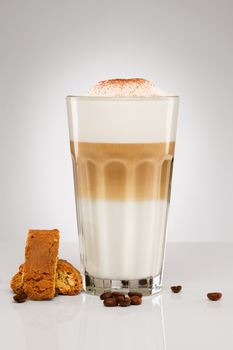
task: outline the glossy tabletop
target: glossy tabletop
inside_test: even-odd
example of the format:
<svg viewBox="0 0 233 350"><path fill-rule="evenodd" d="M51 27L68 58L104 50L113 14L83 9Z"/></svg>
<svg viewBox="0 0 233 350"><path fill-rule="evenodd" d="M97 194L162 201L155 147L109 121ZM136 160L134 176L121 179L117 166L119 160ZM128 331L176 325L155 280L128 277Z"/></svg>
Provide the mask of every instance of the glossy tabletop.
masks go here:
<svg viewBox="0 0 233 350"><path fill-rule="evenodd" d="M164 286L162 292L152 297L144 297L142 306L133 306L126 308L108 308L104 307L98 297L83 294L73 297L64 297L60 296L51 301L38 302L28 301L22 304L12 303L12 294L8 287L13 261L8 267L2 263L5 255L9 255L6 249L2 249L0 261L0 345L2 350L32 350L99 349L103 350L108 349L151 349L162 350L233 349L233 243L171 243L167 245L164 278ZM220 301L214 302L207 300L206 293L212 291L221 291L224 295ZM74 250L68 243L63 249L64 257L75 262ZM183 287L181 294L176 295L171 292L169 287L180 283Z"/></svg>

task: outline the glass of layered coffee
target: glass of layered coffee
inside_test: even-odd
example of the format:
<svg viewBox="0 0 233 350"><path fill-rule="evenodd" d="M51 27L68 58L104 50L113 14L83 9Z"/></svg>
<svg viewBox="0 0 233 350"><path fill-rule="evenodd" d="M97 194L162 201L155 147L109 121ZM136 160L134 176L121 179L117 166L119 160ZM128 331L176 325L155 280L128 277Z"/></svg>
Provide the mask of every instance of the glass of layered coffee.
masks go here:
<svg viewBox="0 0 233 350"><path fill-rule="evenodd" d="M175 145L176 128L179 97L171 95L159 94L149 81L142 79L116 79L98 83L88 96L68 96L67 100L70 138L70 143L73 165L79 239L84 281L84 289L89 293L98 295L107 290L128 291L139 291L145 295L150 295L160 290L163 264L168 207L170 198L171 182Z"/></svg>

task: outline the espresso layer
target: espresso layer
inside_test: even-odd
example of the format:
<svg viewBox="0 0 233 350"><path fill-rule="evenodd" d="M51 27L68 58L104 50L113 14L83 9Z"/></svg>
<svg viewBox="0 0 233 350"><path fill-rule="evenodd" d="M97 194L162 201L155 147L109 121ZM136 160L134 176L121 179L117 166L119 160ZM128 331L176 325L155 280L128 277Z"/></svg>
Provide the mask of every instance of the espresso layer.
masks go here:
<svg viewBox="0 0 233 350"><path fill-rule="evenodd" d="M175 145L175 142L135 144L99 143L79 142L71 141L70 145L73 161L75 184L76 189L80 198L84 198L114 200L145 200L152 199L169 200L171 176Z"/></svg>

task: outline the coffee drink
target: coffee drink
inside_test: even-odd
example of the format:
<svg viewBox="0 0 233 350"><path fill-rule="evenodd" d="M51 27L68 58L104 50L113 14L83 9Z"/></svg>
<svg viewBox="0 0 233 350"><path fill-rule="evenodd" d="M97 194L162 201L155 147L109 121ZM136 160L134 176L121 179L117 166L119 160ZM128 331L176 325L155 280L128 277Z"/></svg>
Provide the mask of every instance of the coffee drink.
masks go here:
<svg viewBox="0 0 233 350"><path fill-rule="evenodd" d="M73 163L77 207L78 225L80 238L82 263L86 274L100 279L121 280L134 280L158 276L161 272L163 260L167 213L170 195L171 178L175 145L176 121L178 102L178 96L159 96L151 93L151 87L145 79L140 82L133 78L131 82L117 82L114 90L114 82L103 84L92 90L92 96L80 97L68 97L68 113L70 117L70 145ZM131 92L126 96L119 96L119 89L123 86L125 90ZM136 90L135 85L141 91L140 96L134 95ZM108 95L109 88L113 94ZM143 87L146 81L147 88ZM99 95L95 96L96 90Z"/></svg>

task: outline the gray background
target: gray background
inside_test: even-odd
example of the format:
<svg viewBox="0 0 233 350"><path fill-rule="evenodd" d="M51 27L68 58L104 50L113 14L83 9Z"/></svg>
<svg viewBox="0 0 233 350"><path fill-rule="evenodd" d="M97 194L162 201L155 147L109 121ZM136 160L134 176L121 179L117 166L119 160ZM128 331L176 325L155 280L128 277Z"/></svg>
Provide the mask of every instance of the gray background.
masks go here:
<svg viewBox="0 0 233 350"><path fill-rule="evenodd" d="M192 1L182 0L162 1L117 0L81 1L27 0L0 0L0 119L0 243L13 242L23 242L28 228L60 228L63 241L77 241L71 160L69 152L68 132L65 101L65 95L83 93L98 80L120 77L144 77L153 81L166 91L175 92L181 96L173 187L169 221L168 236L169 241L233 241L232 205L233 191L232 181L233 175L233 120L232 109L233 47L232 43L233 23L232 18L233 4L232 0L200 0Z"/></svg>

